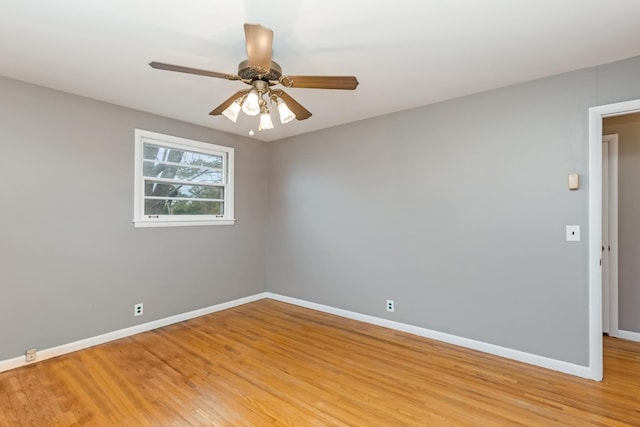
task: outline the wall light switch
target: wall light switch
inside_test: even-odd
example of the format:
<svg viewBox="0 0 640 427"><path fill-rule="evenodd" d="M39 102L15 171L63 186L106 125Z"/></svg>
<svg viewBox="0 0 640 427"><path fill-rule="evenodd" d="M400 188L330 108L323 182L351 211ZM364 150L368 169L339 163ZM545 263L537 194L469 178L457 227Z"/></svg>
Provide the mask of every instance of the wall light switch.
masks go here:
<svg viewBox="0 0 640 427"><path fill-rule="evenodd" d="M579 241L581 240L580 235L580 226L578 225L567 225L566 228L566 241Z"/></svg>

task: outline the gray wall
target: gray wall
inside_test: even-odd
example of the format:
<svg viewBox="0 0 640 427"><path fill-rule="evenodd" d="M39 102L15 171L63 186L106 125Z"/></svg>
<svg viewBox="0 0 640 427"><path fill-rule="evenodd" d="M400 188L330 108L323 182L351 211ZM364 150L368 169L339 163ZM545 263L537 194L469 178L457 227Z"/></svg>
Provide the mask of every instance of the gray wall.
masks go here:
<svg viewBox="0 0 640 427"><path fill-rule="evenodd" d="M3 187L0 214L0 361L19 356L29 347L43 349L264 291L264 246L267 164L267 146L259 142L7 79L0 77L0 175ZM236 148L236 225L224 226L135 229L131 222L133 215L133 177L134 131L135 127ZM144 316L133 319L133 305L144 301Z"/></svg>
<svg viewBox="0 0 640 427"><path fill-rule="evenodd" d="M281 294L385 318L582 365L588 365L588 107L640 97L640 59L636 58L605 66L572 72L442 103L291 138L274 144L270 150L267 273L267 289ZM564 227L569 224L582 225L582 242L566 242ZM584 177L579 191L567 190L567 174L575 172ZM385 299L395 299L395 313L385 312Z"/></svg>
<svg viewBox="0 0 640 427"><path fill-rule="evenodd" d="M635 114L604 119L604 134L619 134L618 179L619 193L618 210L619 278L618 289L619 293L618 310L619 329L634 332L640 332L640 266L638 262L640 255L640 114Z"/></svg>

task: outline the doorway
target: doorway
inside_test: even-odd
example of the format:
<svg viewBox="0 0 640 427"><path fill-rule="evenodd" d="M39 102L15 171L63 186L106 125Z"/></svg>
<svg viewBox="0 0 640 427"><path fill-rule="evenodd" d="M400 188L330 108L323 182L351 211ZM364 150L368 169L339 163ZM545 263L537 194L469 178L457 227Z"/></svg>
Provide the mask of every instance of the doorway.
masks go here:
<svg viewBox="0 0 640 427"><path fill-rule="evenodd" d="M603 118L603 196L603 206L606 206L607 190L615 197L615 189L605 184L607 175L605 172L607 152L604 147L615 150L609 154L609 164L615 167L611 160L620 159L619 175L620 183L620 209L617 215L612 214L610 225L616 227L615 219L619 222L620 238L613 237L610 255L611 268L608 276L605 271L608 252L603 252L603 291L607 288L606 278L611 278L611 327L610 335L627 340L640 341L640 313L638 309L640 289L637 279L640 274L640 266L637 262L640 246L640 194L637 190L637 183L640 179L640 171L637 154L640 153L640 112ZM605 228L606 220L606 209L603 209L603 246L607 247L606 235L609 230ZM606 332L606 305L605 300L607 293L603 292L603 328ZM616 139L613 134L618 136L619 151L615 149ZM619 267L615 262L618 254L620 262ZM616 178L617 173L613 173L611 178ZM619 295L617 303L613 300ZM613 270L617 265L618 271ZM614 154L619 153L619 157Z"/></svg>
<svg viewBox="0 0 640 427"><path fill-rule="evenodd" d="M603 334L603 304L602 263L603 180L603 118L623 115L640 111L640 100L623 102L589 108L589 248L589 371L592 379L600 381L603 376Z"/></svg>

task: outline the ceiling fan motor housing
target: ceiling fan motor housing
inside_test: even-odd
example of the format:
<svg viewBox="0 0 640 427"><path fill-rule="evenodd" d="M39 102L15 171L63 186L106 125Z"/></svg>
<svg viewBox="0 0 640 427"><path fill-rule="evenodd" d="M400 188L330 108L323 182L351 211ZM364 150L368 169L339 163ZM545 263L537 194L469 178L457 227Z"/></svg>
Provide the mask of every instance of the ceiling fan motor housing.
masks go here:
<svg viewBox="0 0 640 427"><path fill-rule="evenodd" d="M282 74L282 70L279 64L273 61L271 61L270 69L268 73L262 72L262 70L250 66L248 59L240 63L238 67L238 76L243 80L248 80L252 82L258 80L260 80L268 82L270 86L277 84Z"/></svg>

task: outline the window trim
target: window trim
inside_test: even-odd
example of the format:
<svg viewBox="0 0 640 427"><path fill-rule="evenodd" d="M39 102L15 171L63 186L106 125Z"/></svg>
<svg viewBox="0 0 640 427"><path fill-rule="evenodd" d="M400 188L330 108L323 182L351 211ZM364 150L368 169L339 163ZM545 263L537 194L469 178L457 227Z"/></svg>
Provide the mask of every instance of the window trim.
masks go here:
<svg viewBox="0 0 640 427"><path fill-rule="evenodd" d="M134 216L133 223L135 228L158 227L193 226L206 225L231 225L235 224L234 211L234 148L153 132L135 128L135 148L134 157L135 161L134 172ZM224 216L217 218L212 215L164 215L154 218L144 215L144 199L143 146L146 141L160 146L199 152L207 154L223 155L223 169L226 173L224 184Z"/></svg>

